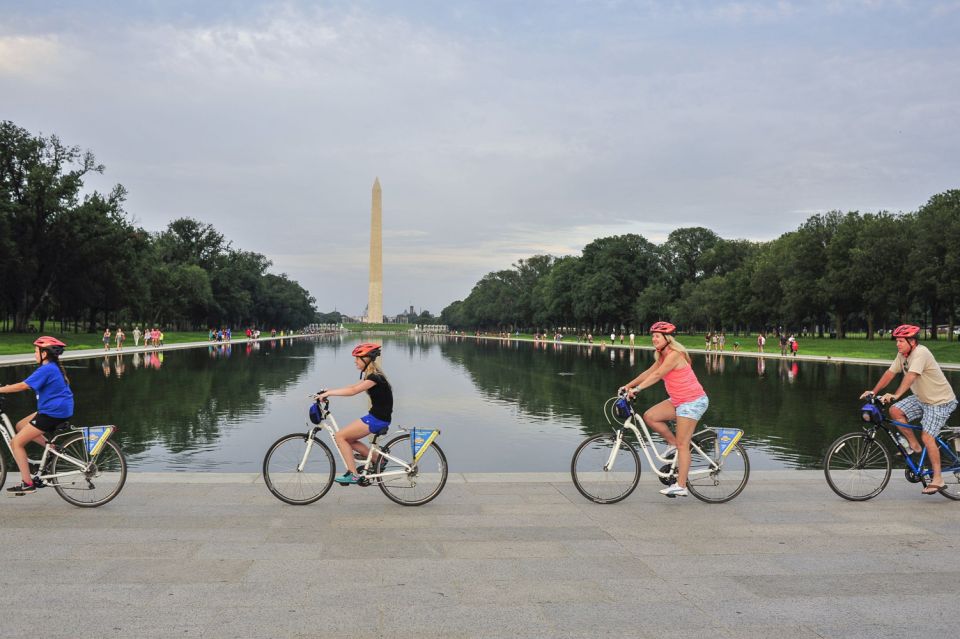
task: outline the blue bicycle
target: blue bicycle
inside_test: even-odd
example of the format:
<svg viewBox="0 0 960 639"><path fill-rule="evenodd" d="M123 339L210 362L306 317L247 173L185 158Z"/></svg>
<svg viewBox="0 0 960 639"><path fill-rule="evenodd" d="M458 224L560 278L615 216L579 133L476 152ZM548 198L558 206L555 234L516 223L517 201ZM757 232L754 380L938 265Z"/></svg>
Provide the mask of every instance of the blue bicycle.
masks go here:
<svg viewBox="0 0 960 639"><path fill-rule="evenodd" d="M912 483L920 483L925 487L929 484L932 474L926 449L918 453L910 453L900 442L901 437L895 427L906 427L920 432L921 427L893 420L884 414L884 408L879 399L871 395L861 409L864 432L849 433L840 437L830 445L824 459L824 470L827 483L834 492L843 498L854 501L865 501L879 495L888 484L893 466L890 450L882 443L878 433L884 432L898 453L904 458L906 480ZM938 492L949 499L960 500L960 429L947 427L935 438L941 454L941 469L945 486Z"/></svg>

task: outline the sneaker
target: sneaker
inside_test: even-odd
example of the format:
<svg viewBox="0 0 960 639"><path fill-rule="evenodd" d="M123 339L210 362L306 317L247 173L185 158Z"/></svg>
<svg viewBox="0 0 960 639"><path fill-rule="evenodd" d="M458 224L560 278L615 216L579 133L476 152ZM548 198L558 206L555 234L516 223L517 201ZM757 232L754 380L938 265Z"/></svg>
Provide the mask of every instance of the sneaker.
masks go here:
<svg viewBox="0 0 960 639"><path fill-rule="evenodd" d="M670 458L675 455L677 450L676 446L668 446L661 455L661 457L666 458Z"/></svg>
<svg viewBox="0 0 960 639"><path fill-rule="evenodd" d="M7 489L8 496L13 497L33 493L36 491L36 487L31 484L29 485L21 482L21 484L15 485Z"/></svg>
<svg viewBox="0 0 960 639"><path fill-rule="evenodd" d="M40 477L35 475L32 479L34 488L38 489L46 486L46 484Z"/></svg>
<svg viewBox="0 0 960 639"><path fill-rule="evenodd" d="M673 484L659 491L663 495L669 497L673 497L688 496L689 493L685 487L682 487L677 484Z"/></svg>
<svg viewBox="0 0 960 639"><path fill-rule="evenodd" d="M359 476L348 471L342 475L335 478L335 480L338 484L345 485L357 484L361 478Z"/></svg>

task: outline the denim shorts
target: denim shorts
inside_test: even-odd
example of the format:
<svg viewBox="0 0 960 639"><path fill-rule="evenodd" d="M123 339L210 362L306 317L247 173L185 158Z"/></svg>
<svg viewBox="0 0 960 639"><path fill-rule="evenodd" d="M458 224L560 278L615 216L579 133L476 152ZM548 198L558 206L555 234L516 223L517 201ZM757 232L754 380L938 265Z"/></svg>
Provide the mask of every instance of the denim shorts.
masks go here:
<svg viewBox="0 0 960 639"><path fill-rule="evenodd" d="M697 399L676 406L676 413L678 417L683 417L692 419L696 421L700 420L706 411L709 405L709 401L707 395L703 395Z"/></svg>
<svg viewBox="0 0 960 639"><path fill-rule="evenodd" d="M958 404L957 400L938 405L923 404L915 395L911 395L893 405L899 408L905 414L907 422L912 422L920 418L923 431L933 436L937 436Z"/></svg>
<svg viewBox="0 0 960 639"><path fill-rule="evenodd" d="M363 423L367 425L371 434L383 434L388 430L390 422L384 421L377 418L370 414L368 414L360 418Z"/></svg>

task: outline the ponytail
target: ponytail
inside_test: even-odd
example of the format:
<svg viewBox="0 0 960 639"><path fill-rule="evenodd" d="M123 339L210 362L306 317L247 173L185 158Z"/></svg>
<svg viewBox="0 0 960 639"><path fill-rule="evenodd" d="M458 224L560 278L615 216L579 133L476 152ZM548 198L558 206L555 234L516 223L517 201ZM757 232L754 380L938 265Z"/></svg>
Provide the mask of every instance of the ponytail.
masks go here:
<svg viewBox="0 0 960 639"><path fill-rule="evenodd" d="M64 379L68 386L70 385L70 381L60 360L58 355L56 355L48 350L44 348L42 352L46 353L46 361L52 363L56 364L60 371Z"/></svg>

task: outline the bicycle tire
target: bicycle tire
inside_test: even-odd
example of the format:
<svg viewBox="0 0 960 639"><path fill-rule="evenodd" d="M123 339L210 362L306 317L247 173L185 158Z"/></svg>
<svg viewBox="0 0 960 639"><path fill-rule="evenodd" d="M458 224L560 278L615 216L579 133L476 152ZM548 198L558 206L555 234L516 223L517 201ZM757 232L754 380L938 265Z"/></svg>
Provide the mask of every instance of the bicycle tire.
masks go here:
<svg viewBox="0 0 960 639"><path fill-rule="evenodd" d="M333 455L326 444L314 436L310 456L302 471L297 469L303 458L309 433L291 433L280 438L271 445L264 457L262 472L267 489L277 498L290 505L307 505L315 502L324 496L330 489L333 483L336 466Z"/></svg>
<svg viewBox="0 0 960 639"><path fill-rule="evenodd" d="M745 448L738 442L727 452L726 456L721 456L717 435L711 432L701 435L696 442L698 447L703 451L704 455L691 448L691 464L686 486L693 496L707 503L725 503L737 497L744 489L748 481L750 472L750 462ZM715 463L719 468L703 474L698 474L697 471L711 469Z"/></svg>
<svg viewBox="0 0 960 639"><path fill-rule="evenodd" d="M374 480L387 498L398 504L406 506L418 506L426 504L436 498L443 489L448 477L448 468L446 456L435 441L429 445L415 465L412 464L413 454L409 440L411 435L406 433L398 435L387 442L381 449L393 456L403 460L414 468L404 476L385 477ZM381 458L378 463L380 472L385 473L404 471L405 467L388 458Z"/></svg>
<svg viewBox="0 0 960 639"><path fill-rule="evenodd" d="M7 466L6 457L2 450L0 452L0 487L1 489L4 485L7 473Z"/></svg>
<svg viewBox="0 0 960 639"><path fill-rule="evenodd" d="M949 499L954 500L960 500L960 460L953 458L960 458L960 436L954 434L941 437L945 445L940 448L947 448L947 451L941 450L941 466L950 468L953 470L944 470L942 474L945 485L943 489L940 490L940 494Z"/></svg>
<svg viewBox="0 0 960 639"><path fill-rule="evenodd" d="M59 445L61 453L87 462L87 469L80 475L52 478L51 483L58 495L72 505L87 508L102 506L116 497L124 486L127 474L127 463L119 445L111 439L106 441L99 453L91 459L87 451L87 440L82 434L69 438ZM51 474L56 475L62 472L70 472L78 469L74 463L55 455L51 465Z"/></svg>
<svg viewBox="0 0 960 639"><path fill-rule="evenodd" d="M594 503L603 504L612 504L622 501L634 491L639 481L641 470L639 457L633 445L625 439L621 440L611 469L604 469L610 458L610 452L616 444L616 434L606 433L589 437L582 442L575 451L571 463L571 474L573 482L580 494Z"/></svg>
<svg viewBox="0 0 960 639"><path fill-rule="evenodd" d="M876 437L871 438L865 433L849 433L840 437L830 445L824 459L824 472L827 483L838 496L851 501L863 501L868 500L880 494L888 484L892 468L890 453Z"/></svg>

